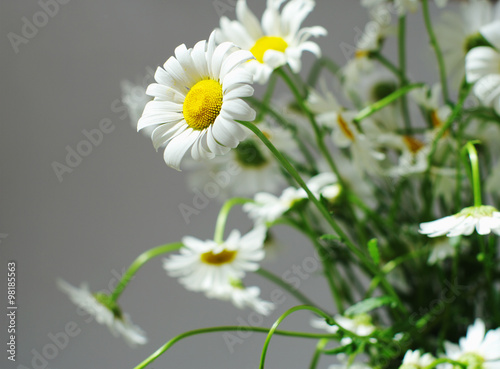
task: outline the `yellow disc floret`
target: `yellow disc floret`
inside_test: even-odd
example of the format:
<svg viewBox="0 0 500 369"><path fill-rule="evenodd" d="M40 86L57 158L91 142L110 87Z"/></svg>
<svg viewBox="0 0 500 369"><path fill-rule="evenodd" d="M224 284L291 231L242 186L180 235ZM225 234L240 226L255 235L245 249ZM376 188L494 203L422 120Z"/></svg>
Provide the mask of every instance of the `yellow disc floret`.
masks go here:
<svg viewBox="0 0 500 369"><path fill-rule="evenodd" d="M235 251L225 250L225 249L219 253L216 254L211 251L202 254L201 257L201 261L207 264L216 265L220 265L224 264L229 263L235 259L237 252Z"/></svg>
<svg viewBox="0 0 500 369"><path fill-rule="evenodd" d="M287 42L283 38L279 37L271 36L264 36L257 40L253 47L249 50L260 63L264 63L264 55L267 50L275 50L281 52L285 52L288 46Z"/></svg>
<svg viewBox="0 0 500 369"><path fill-rule="evenodd" d="M189 91L185 98L183 105L183 114L188 126L196 130L202 130L207 128L214 123L221 110L223 99L223 93L221 84L217 81L208 79L197 82Z"/></svg>

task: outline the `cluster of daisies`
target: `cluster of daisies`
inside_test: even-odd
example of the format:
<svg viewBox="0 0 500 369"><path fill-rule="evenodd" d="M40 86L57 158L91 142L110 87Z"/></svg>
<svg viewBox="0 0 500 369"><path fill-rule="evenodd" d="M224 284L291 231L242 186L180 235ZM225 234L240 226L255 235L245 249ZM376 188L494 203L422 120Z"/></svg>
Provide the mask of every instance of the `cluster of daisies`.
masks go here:
<svg viewBox="0 0 500 369"><path fill-rule="evenodd" d="M356 221L360 226L347 234L356 239L356 232L375 218L377 223L370 228L381 242L387 242L392 236L379 231L389 223L395 229L400 203L408 214L422 206L419 200L405 198L404 185L414 179L420 184L410 185L410 192L428 195L428 186L432 187L431 197L439 200L437 208L457 211L455 204L462 186L461 158L455 154L467 139L478 139L492 147L492 155L500 156L495 150L500 134L499 125L485 127L485 121L500 121L500 7L485 0L467 0L458 5L459 12L444 12L435 32L446 79L432 85L414 84L381 53L384 42L395 34L394 17L403 20L412 13L428 10L428 0L362 0L361 4L369 11L370 21L355 45L343 50L348 62L342 69L322 59L320 46L310 39L328 35L322 26L301 27L315 6L314 0L267 0L267 6L260 21L249 8L246 0L237 0L235 21L222 16L219 27L191 48L179 45L173 55L154 74L154 82L145 87L128 82L122 84L123 100L138 130L151 137L155 149L163 149L165 164L177 170L188 169L190 187L198 188L222 175L224 179L220 198L246 196L242 209L253 223L252 229L243 235L235 229L223 240L218 223L213 241L184 236L178 253L165 257L163 265L168 275L176 278L188 290L202 293L208 298L232 302L238 308L249 308L263 315L270 315L277 306L262 298L259 286L245 286L244 279L248 272L257 272L265 256L265 242L271 228L276 224L300 225L299 214L310 218L317 241L332 221L324 217L323 207L347 229ZM427 263L435 266L455 255L462 236L500 234L500 213L495 207L483 204L480 170L474 145L468 145L474 205L430 222L426 216L412 223L414 239L397 241L413 246L414 240L425 238L432 246ZM486 331L485 323L477 318L457 344L445 341L443 349L432 354L410 349L404 356L400 369L456 368L500 369L500 329ZM146 336L121 309L116 300L119 294L92 293L85 284L78 288L59 280L59 286L73 302L132 345L147 343ZM371 314L345 315L338 313L332 326L323 320L313 320L311 326L333 335L340 331L375 345L380 327L373 324ZM482 119L468 118L466 127L453 133L453 125L461 113L449 97L448 84L456 86L458 78L463 81L458 95L472 91L477 100L474 111L481 114ZM328 65L337 79L331 82L313 70L307 84L300 79L303 51L314 54L320 66ZM295 102L273 99L274 86L280 71L292 85ZM269 149L271 145L280 153L278 159L293 166L304 180L304 188L294 185L292 172L285 170ZM500 160L492 173L487 173L486 189L500 194ZM262 102L254 97L254 83L269 86ZM354 345L351 337L343 335L339 347ZM345 366L370 367L345 357ZM370 256L379 265L381 254L370 249ZM433 5L444 9L448 0L434 0ZM410 115L412 120L420 119L418 128L411 125ZM394 285L404 282L392 274ZM387 220L378 211L391 214ZM384 272L390 281L392 269ZM396 206L384 204L394 200ZM427 215L435 209L429 205Z"/></svg>

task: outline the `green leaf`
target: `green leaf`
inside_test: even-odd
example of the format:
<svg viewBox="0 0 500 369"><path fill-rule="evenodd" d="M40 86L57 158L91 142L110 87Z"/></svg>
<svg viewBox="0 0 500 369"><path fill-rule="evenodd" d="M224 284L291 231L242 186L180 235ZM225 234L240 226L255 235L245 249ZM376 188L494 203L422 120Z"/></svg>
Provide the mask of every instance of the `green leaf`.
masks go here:
<svg viewBox="0 0 500 369"><path fill-rule="evenodd" d="M362 301L353 305L346 310L345 313L346 316L354 316L362 314L367 313L377 308L387 305L396 306L396 302L393 297L387 296L382 296L378 297L373 297Z"/></svg>
<svg viewBox="0 0 500 369"><path fill-rule="evenodd" d="M342 241L342 238L338 237L340 236L329 234L325 234L320 237L321 240L332 241Z"/></svg>
<svg viewBox="0 0 500 369"><path fill-rule="evenodd" d="M378 240L374 238L375 239L371 239L368 243L368 250L371 256L371 257L376 265L379 265L380 261L380 255L378 245Z"/></svg>

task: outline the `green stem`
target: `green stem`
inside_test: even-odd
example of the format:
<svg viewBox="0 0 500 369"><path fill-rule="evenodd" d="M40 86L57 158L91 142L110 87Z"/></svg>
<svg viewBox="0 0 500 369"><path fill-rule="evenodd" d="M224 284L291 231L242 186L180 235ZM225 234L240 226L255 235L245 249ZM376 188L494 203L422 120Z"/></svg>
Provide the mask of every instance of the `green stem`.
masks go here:
<svg viewBox="0 0 500 369"><path fill-rule="evenodd" d="M400 77L399 75L401 88L404 88L407 84L406 71L407 67L406 48L406 16L401 16L399 19L398 51ZM408 105L408 101L406 95L402 95L402 112L405 126L406 134L411 134L411 124Z"/></svg>
<svg viewBox="0 0 500 369"><path fill-rule="evenodd" d="M443 55L435 34L432 24L429 9L428 0L422 0L423 14L426 27L430 40L430 42L434 50L438 62L440 78L442 87L443 98L444 102L449 103L449 94L446 73L446 69L444 60Z"/></svg>
<svg viewBox="0 0 500 369"><path fill-rule="evenodd" d="M272 73L269 80L266 91L263 98L262 103L267 106L270 102L274 92L276 86L277 80L278 77L276 73ZM264 109L260 109L257 116L255 120L257 122L259 122L264 118L265 114L265 110Z"/></svg>
<svg viewBox="0 0 500 369"><path fill-rule="evenodd" d="M263 369L268 347L271 339L274 333L276 333L277 328L286 317L297 311L304 310L309 310L326 319L329 324L334 324L333 319L327 314L315 307L306 305L297 306L292 308L288 310L277 319L271 328L265 341L262 352L260 362L259 369Z"/></svg>
<svg viewBox="0 0 500 369"><path fill-rule="evenodd" d="M309 369L316 369L319 362L319 360L322 354L324 349L328 343L330 341L327 339L321 339L318 343L314 354L310 364Z"/></svg>
<svg viewBox="0 0 500 369"><path fill-rule="evenodd" d="M244 198L233 198L226 201L222 207L220 211L217 219L214 237L214 241L219 244L223 243L225 227L229 213L233 206L246 203L254 201L252 199Z"/></svg>
<svg viewBox="0 0 500 369"><path fill-rule="evenodd" d="M255 272L255 273L267 279L286 290L288 292L293 296L299 301L304 304L313 306L318 307L315 303L303 294L300 291L284 281L283 279L264 269L261 268Z"/></svg>
<svg viewBox="0 0 500 369"><path fill-rule="evenodd" d="M468 154L470 160L472 177L472 183L474 198L474 206L478 207L482 205L481 182L479 169L479 165L477 152L475 148L474 143L469 141L464 147Z"/></svg>
<svg viewBox="0 0 500 369"><path fill-rule="evenodd" d="M432 369L438 365L441 364L445 363L449 363L455 366L459 366L464 369L467 369L467 364L462 363L451 359L445 358L441 358L434 360L432 363L422 369Z"/></svg>
<svg viewBox="0 0 500 369"><path fill-rule="evenodd" d="M399 68L392 63L392 62L379 52L378 51L370 54L370 56L377 60L378 61L390 71L396 75L399 79L403 77L406 78L406 77L401 75L401 72Z"/></svg>
<svg viewBox="0 0 500 369"><path fill-rule="evenodd" d="M357 248L348 236L336 222L325 207L311 192L299 174L283 155L274 146L264 134L259 130L257 126L250 122L240 121L238 122L251 130L269 149L281 164L304 190L307 194L309 199L316 207L339 237L343 240L350 251L354 253L365 267L374 275L378 275L381 273L377 267L370 260L366 255ZM398 303L398 307L403 314L407 314L407 310L392 286L387 282L384 276L381 276L381 283L384 288Z"/></svg>
<svg viewBox="0 0 500 369"><path fill-rule="evenodd" d="M414 83L416 84L407 85L401 88L382 99L360 111L354 119L355 122L358 123L364 119L370 116L376 112L382 109L396 100L404 96L409 92L414 89L421 87L425 84L421 83Z"/></svg>
<svg viewBox="0 0 500 369"><path fill-rule="evenodd" d="M170 243L172 244L163 245L149 250L145 252L138 256L135 260L130 266L113 292L110 297L112 301L117 301L121 294L135 274L145 263L154 258L161 255L180 249L184 245L181 243Z"/></svg>
<svg viewBox="0 0 500 369"><path fill-rule="evenodd" d="M270 332L270 329L266 328L247 326L243 328L240 326L223 326L219 327L203 328L183 333L170 340L145 360L133 369L142 369L151 363L164 353L176 343L185 338L192 336L209 333L220 332L240 331L243 330L261 333L266 333ZM297 337L311 339L328 339L337 338L337 335L319 334L289 331L275 330L274 334L291 337Z"/></svg>

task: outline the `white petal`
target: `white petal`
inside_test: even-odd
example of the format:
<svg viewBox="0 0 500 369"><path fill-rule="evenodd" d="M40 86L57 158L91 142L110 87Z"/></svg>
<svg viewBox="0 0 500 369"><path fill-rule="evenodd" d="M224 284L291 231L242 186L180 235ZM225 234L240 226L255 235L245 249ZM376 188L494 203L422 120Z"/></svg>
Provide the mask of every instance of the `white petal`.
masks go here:
<svg viewBox="0 0 500 369"><path fill-rule="evenodd" d="M191 129L187 129L179 135L172 139L168 144L165 149L164 154L164 159L166 164L179 171L180 171L180 163L185 154L191 147L197 138L200 133L196 131Z"/></svg>
<svg viewBox="0 0 500 369"><path fill-rule="evenodd" d="M259 21L252 11L247 6L246 0L238 0L236 7L236 15L238 19L252 38L256 40L263 36Z"/></svg>
<svg viewBox="0 0 500 369"><path fill-rule="evenodd" d="M493 45L496 49L500 51L500 20L497 20L484 26L480 29L480 33L484 36L489 43Z"/></svg>

